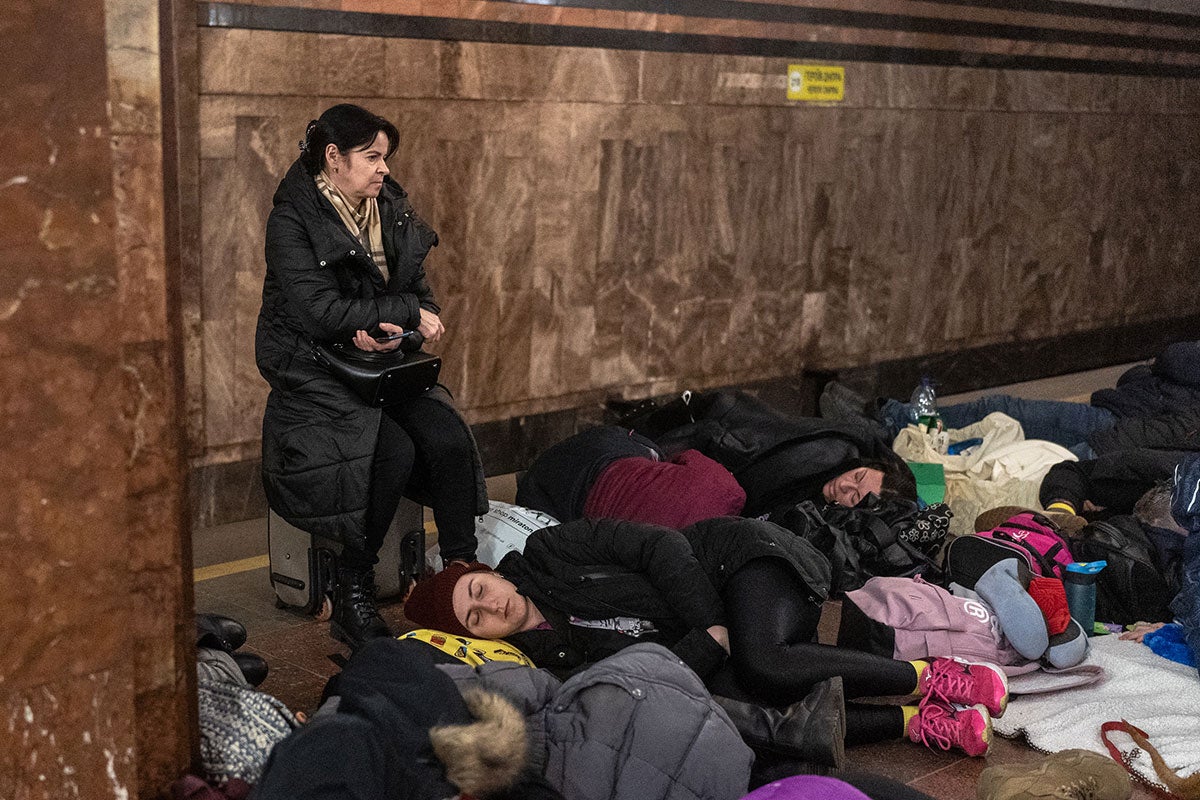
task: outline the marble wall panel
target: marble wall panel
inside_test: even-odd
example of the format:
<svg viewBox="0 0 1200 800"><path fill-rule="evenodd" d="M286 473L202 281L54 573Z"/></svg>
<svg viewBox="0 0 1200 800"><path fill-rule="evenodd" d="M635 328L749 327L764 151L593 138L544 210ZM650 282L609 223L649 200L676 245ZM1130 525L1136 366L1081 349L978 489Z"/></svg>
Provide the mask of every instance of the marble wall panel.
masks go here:
<svg viewBox="0 0 1200 800"><path fill-rule="evenodd" d="M0 624L7 637L0 663L0 713L9 720L0 730L0 795L7 797L153 797L189 758L186 668L163 676L138 676L129 652L178 652L178 623L191 596L182 589L179 420L173 404L178 381L169 352L163 246L157 2L113 1L16 3L6 10L10 44L0 61L11 87L2 132L14 144L0 193L6 257L0 315L0 384L6 387L3 416L5 455L0 461L0 587ZM138 573L155 572L158 597L152 617L164 624L141 641L128 623L139 596ZM141 723L154 725L153 753L146 751ZM62 19L71 19L70 48L61 39Z"/></svg>
<svg viewBox="0 0 1200 800"><path fill-rule="evenodd" d="M442 96L449 98L470 98L492 100L522 100L552 97L589 102L621 103L635 100L638 88L638 54L634 51L581 48L552 47L532 48L528 46L466 42L445 43L442 49Z"/></svg>
<svg viewBox="0 0 1200 800"><path fill-rule="evenodd" d="M125 484L123 523L132 557L127 557L127 605L132 616L114 618L130 638L125 651L139 654L140 664L133 664L134 704L134 748L139 796L155 796L191 760L194 732L192 603L189 556L184 543L183 486L178 317L169 300L177 297L178 273L170 273L166 251L164 210L168 193L164 180L160 13L168 7L153 0L109 0L105 2L108 96L112 135L112 183L116 218L115 255L121 342L119 357Z"/></svg>
<svg viewBox="0 0 1200 800"><path fill-rule="evenodd" d="M128 673L100 672L78 679L49 680L36 687L11 691L3 707L4 724L0 724L0 795L17 800L53 800L66 797L125 798L138 795L134 734L129 724L133 706L133 687Z"/></svg>
<svg viewBox="0 0 1200 800"><path fill-rule="evenodd" d="M163 267L163 237L161 159L161 144L157 139L142 134L114 135L112 141L114 189L116 212L115 245L119 253L117 283L121 305L130 311L123 321L122 336L125 343L164 339L168 333L166 276Z"/></svg>
<svg viewBox="0 0 1200 800"><path fill-rule="evenodd" d="M384 84L387 95L391 97L437 97L442 76L441 69L441 52L446 43L399 39L384 39L385 52L383 62L386 79Z"/></svg>
<svg viewBox="0 0 1200 800"><path fill-rule="evenodd" d="M767 86L786 69L786 60L647 53L585 57L577 49L388 40L424 76L437 64L437 89L394 91L389 84L361 102L404 123L393 172L443 238L428 265L452 329L442 347L447 382L475 421L561 407L571 397L633 386L696 385L798 372L810 360L851 364L1018 337L1034 338L1168 312L1135 290L1144 278L1196 303L1182 266L1200 250L1192 234L1169 233L1177 211L1195 200L1196 187L1174 165L1196 161L1198 120L1175 111L1168 135L1143 110L1116 110L1113 96L1143 87L1106 76L847 64L848 102L827 108L790 104ZM307 119L338 98L318 74L300 98L206 90L201 102L205 151L220 197L242 196L248 219L261 214ZM250 369L249 341L211 317L211 446L254 436L265 388ZM205 269L213 272L213 302L234 294L238 320L253 316L261 232L227 228L206 246ZM602 85L588 102L575 102L585 89L554 86L553 74L580 64L599 71ZM1187 81L1144 80L1152 109L1181 94ZM1092 296L1093 270L1133 298ZM236 42L210 30L210 57L220 64ZM238 138L239 125L257 125L258 144ZM282 34L259 45L281 46L293 40ZM261 92L258 84L243 82L238 92ZM219 219L206 209L205 226Z"/></svg>
<svg viewBox="0 0 1200 800"><path fill-rule="evenodd" d="M202 94L223 93L244 94L248 75L262 95L303 95L321 86L321 79L335 75L333 68L322 70L321 43L330 37L303 33L285 33L251 30L200 30L199 35L199 89ZM373 44L382 51L382 40L376 39ZM348 93L358 94L351 88Z"/></svg>
<svg viewBox="0 0 1200 800"><path fill-rule="evenodd" d="M121 411L122 426L128 442L125 463L127 469L128 533L130 542L129 567L133 572L160 571L179 567L183 542L178 533L181 515L181 485L183 478L180 460L181 436L178 425L176 374L172 345L161 340L146 340L123 347L121 368L123 407Z"/></svg>

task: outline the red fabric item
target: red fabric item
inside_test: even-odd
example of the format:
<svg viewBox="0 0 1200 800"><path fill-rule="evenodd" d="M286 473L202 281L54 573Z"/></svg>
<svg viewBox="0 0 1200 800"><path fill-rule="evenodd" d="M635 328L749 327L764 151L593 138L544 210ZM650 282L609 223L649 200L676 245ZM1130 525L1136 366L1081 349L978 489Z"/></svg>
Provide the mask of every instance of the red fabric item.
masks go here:
<svg viewBox="0 0 1200 800"><path fill-rule="evenodd" d="M695 450L687 450L667 462L637 457L619 459L604 469L589 491L584 510L585 517L593 519L607 518L654 524L676 529L710 518L740 515L746 501L746 493L730 472L719 463Z"/></svg>
<svg viewBox="0 0 1200 800"><path fill-rule="evenodd" d="M1028 592L1042 611L1047 623L1047 628L1050 635L1056 635L1066 630L1070 621L1070 614L1063 582L1055 578L1034 577L1031 580Z"/></svg>
<svg viewBox="0 0 1200 800"><path fill-rule="evenodd" d="M463 636L470 635L454 614L452 603L453 590L459 579L472 572L493 570L485 564L477 562L465 563L456 561L431 577L417 582L404 605L404 615L411 621L421 626L454 635Z"/></svg>

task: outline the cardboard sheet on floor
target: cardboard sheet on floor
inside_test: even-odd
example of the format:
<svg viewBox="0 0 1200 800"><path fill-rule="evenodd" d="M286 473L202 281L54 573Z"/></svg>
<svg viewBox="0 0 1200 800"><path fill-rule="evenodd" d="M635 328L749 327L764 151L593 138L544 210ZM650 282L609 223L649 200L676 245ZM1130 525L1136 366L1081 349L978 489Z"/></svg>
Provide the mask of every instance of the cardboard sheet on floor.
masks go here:
<svg viewBox="0 0 1200 800"><path fill-rule="evenodd" d="M1107 678L1092 685L1045 694L1023 695L1012 699L1004 716L994 720L994 731L1004 736L1024 735L1032 747L1049 752L1081 747L1108 755L1100 737L1100 726L1105 722L1124 719L1145 731L1168 765L1183 777L1200 772L1200 677L1195 669L1159 657L1143 644L1120 640L1115 636L1092 637L1087 659L1083 663L1102 667ZM1149 756L1124 734L1113 734L1110 739L1119 746L1134 770L1152 784L1161 786Z"/></svg>

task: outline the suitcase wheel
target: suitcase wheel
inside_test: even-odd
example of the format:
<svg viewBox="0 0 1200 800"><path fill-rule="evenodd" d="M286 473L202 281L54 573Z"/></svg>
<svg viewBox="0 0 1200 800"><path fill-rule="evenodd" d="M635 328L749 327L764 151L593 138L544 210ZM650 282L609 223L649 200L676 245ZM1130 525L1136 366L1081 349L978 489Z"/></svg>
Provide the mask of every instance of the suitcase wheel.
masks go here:
<svg viewBox="0 0 1200 800"><path fill-rule="evenodd" d="M328 595L323 595L321 604L315 615L316 619L323 622L327 621L331 618L333 610L332 598Z"/></svg>

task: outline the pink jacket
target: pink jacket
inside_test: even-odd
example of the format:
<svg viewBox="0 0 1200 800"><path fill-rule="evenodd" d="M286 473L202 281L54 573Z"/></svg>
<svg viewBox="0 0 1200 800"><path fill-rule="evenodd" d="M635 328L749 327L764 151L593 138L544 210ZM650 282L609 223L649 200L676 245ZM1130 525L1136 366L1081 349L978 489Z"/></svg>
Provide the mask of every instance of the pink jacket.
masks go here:
<svg viewBox="0 0 1200 800"><path fill-rule="evenodd" d="M861 588L846 595L867 617L894 630L894 659L913 660L934 657L957 657L971 661L984 661L1002 666L1008 674L1019 674L1037 668L1037 663L1026 660L1007 643L990 608L979 600L956 597L946 590L917 578L891 577L873 577Z"/></svg>

